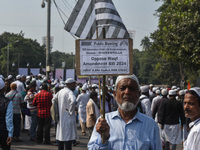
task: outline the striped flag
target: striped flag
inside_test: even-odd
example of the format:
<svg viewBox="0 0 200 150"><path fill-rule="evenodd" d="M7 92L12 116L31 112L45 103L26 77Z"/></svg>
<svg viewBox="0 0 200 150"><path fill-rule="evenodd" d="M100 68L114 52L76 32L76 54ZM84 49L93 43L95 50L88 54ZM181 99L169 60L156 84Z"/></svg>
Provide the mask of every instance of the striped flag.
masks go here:
<svg viewBox="0 0 200 150"><path fill-rule="evenodd" d="M106 31L106 38L129 38L129 35L125 26L122 21L122 20L113 3L112 0L79 0L75 6L74 9L65 26L65 30L66 30L72 34L82 39L96 39L97 37L97 33L95 32L98 32L98 38L102 38L103 37L102 28L104 27Z"/></svg>

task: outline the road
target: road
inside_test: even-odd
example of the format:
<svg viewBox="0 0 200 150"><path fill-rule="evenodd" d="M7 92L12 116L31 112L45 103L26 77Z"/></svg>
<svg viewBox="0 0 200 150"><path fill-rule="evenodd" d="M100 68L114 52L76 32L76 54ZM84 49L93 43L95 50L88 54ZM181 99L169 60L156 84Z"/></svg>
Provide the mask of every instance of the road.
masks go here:
<svg viewBox="0 0 200 150"><path fill-rule="evenodd" d="M58 149L57 146L53 145L40 144L36 143L38 142L30 141L30 136L27 134L29 133L21 132L20 138L24 141L22 142L12 142L11 150L56 150ZM82 129L78 128L78 133L80 144L76 146L73 146L72 150L87 150L87 144L89 139L88 137L88 133L86 136L82 136L81 134L81 130ZM55 141L55 131L53 126L51 129L51 141ZM182 146L180 144L177 146L177 150L182 150Z"/></svg>
<svg viewBox="0 0 200 150"><path fill-rule="evenodd" d="M20 139L24 140L22 141L24 142L15 142L13 141L12 143L11 150L57 150L58 148L54 144L52 145L42 144L44 143L40 144L36 143L38 142L30 141L30 136L27 134L29 133L21 132ZM82 136L81 134L81 130L82 129L78 128L78 133L80 144L76 146L73 146L72 150L87 150L87 144L89 139L88 137L88 133L86 136ZM55 141L55 131L53 126L51 129L51 141Z"/></svg>

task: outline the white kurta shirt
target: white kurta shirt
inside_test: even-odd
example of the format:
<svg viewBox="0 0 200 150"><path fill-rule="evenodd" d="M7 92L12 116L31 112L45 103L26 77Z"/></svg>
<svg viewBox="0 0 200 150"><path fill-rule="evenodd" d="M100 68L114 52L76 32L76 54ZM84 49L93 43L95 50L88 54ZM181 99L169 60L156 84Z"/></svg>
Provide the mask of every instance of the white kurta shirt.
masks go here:
<svg viewBox="0 0 200 150"><path fill-rule="evenodd" d="M66 87L65 88L61 90L56 94L54 98L58 98L59 116L59 121L57 125L56 139L60 141L68 141L75 140L77 137L76 119L75 116L75 105L76 99L72 91Z"/></svg>
<svg viewBox="0 0 200 150"><path fill-rule="evenodd" d="M184 150L196 150L200 149L200 120L199 120L200 118L198 118L198 119L194 121L189 124L190 127L193 126L190 131L186 141L185 141L183 145L184 145Z"/></svg>
<svg viewBox="0 0 200 150"><path fill-rule="evenodd" d="M81 93L80 96L79 94L76 100L78 108L78 112L81 120L83 123L86 123L86 106L88 102L89 98L89 94L85 93Z"/></svg>
<svg viewBox="0 0 200 150"><path fill-rule="evenodd" d="M153 112L153 107L154 109L155 105L159 99L160 100L162 97L158 95L157 96L153 98L151 106L151 112ZM157 114L156 112L155 121L158 122Z"/></svg>
<svg viewBox="0 0 200 150"><path fill-rule="evenodd" d="M16 89L18 93L22 94L20 93L25 90L24 86L22 82L18 80L17 80L12 83L15 83L17 85L17 89Z"/></svg>
<svg viewBox="0 0 200 150"><path fill-rule="evenodd" d="M149 98L145 95L142 94L140 97L142 109L144 113L145 114L150 117L152 118L151 106L151 102Z"/></svg>

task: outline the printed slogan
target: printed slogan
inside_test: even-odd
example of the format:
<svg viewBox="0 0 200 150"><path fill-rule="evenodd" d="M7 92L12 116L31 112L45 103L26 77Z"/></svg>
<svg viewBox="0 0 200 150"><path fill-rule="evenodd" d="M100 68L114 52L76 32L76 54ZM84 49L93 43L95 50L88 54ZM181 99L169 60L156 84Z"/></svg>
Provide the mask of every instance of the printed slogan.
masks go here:
<svg viewBox="0 0 200 150"><path fill-rule="evenodd" d="M80 74L82 75L86 75L115 74L130 74L129 57L129 40L127 39L108 39L104 40L80 40Z"/></svg>

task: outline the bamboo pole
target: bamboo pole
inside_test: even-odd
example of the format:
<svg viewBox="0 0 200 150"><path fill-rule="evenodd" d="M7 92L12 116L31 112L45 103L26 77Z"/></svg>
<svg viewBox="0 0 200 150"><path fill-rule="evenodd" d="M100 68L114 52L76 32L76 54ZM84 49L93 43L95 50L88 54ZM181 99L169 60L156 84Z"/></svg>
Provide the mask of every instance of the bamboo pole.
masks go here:
<svg viewBox="0 0 200 150"><path fill-rule="evenodd" d="M106 77L107 76L103 75L103 86L102 90L103 94L102 93L103 106L103 110L101 110L102 109L101 100L101 94L100 90L101 86L100 81L100 75L99 78L99 87L100 101L100 108L101 116L101 117L105 119L105 89ZM102 28L103 34L103 39L105 39L106 38L105 29L106 28ZM102 142L104 145L105 141L105 134L103 131L102 138ZM98 27L96 30L96 36L98 40Z"/></svg>
<svg viewBox="0 0 200 150"><path fill-rule="evenodd" d="M102 118L106 119L105 118L105 91L106 81L106 77L107 76L103 75L103 95L102 93L103 97L103 107ZM102 138L102 142L104 145L105 141L105 134L103 131ZM107 38L106 37L105 30L105 28L102 29L103 33L103 39Z"/></svg>

